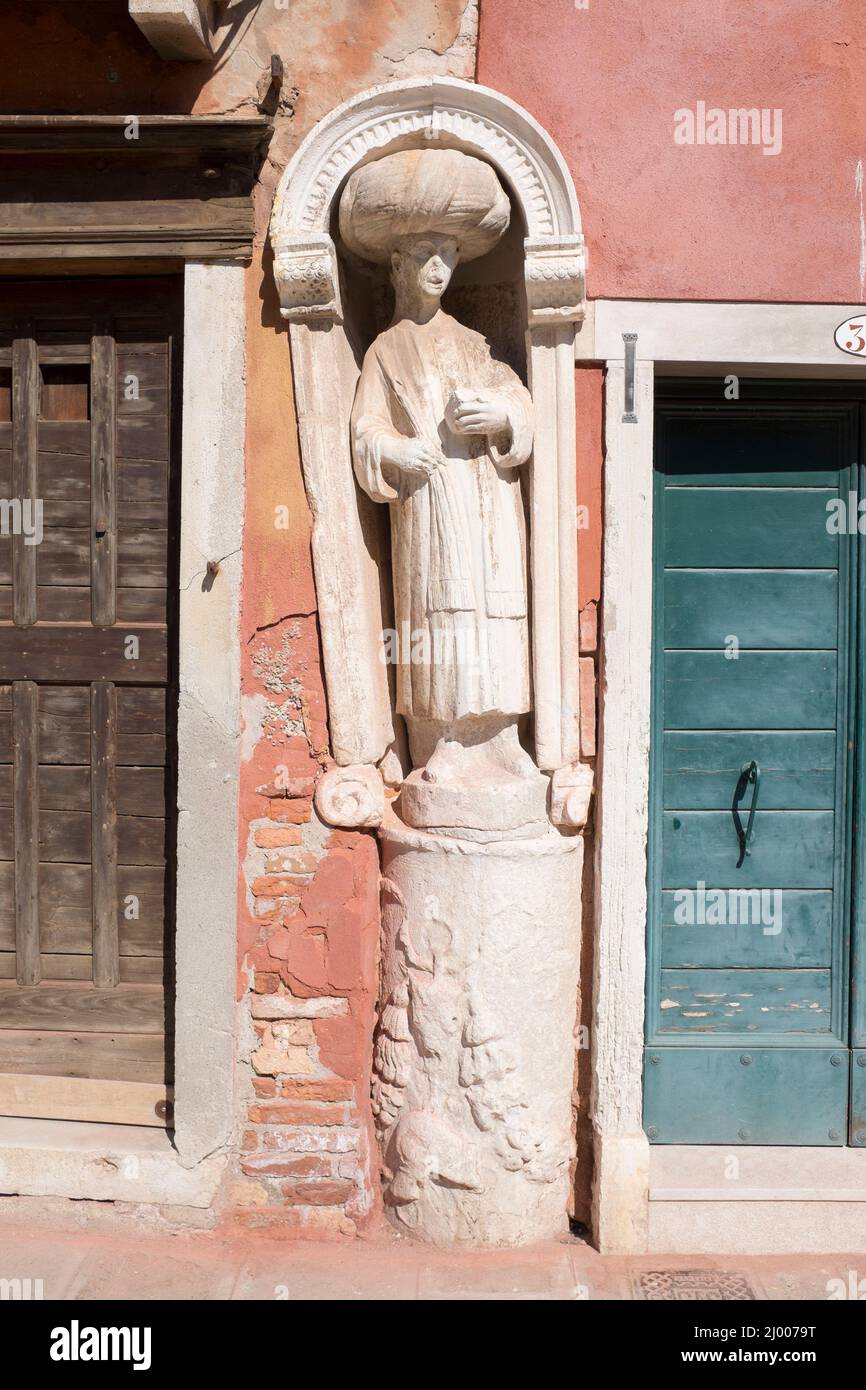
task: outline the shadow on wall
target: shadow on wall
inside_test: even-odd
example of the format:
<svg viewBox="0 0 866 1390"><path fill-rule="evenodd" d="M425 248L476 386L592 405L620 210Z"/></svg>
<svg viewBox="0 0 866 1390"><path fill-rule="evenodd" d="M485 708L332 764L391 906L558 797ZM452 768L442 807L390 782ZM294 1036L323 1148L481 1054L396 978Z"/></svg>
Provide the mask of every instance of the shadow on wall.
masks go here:
<svg viewBox="0 0 866 1390"><path fill-rule="evenodd" d="M98 4L70 4L52 0L28 0L28 4L5 8L0 24L3 52L16 55L14 63L5 63L0 108L4 113L97 114L117 115L191 111L200 93L241 40L257 6L257 0L240 0L226 7L228 26L219 36L214 58L202 63L166 62L151 46L130 15L127 0L103 0Z"/></svg>

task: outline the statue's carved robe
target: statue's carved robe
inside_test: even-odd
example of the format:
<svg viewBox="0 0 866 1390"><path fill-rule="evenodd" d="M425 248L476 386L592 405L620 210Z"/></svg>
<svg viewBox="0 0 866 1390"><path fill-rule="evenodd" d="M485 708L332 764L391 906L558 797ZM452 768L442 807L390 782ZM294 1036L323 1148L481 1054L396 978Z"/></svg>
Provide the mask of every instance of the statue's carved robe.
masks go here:
<svg viewBox="0 0 866 1390"><path fill-rule="evenodd" d="M373 501L390 503L395 614L398 643L397 709L410 718L448 721L486 713L521 714L530 708L527 602L526 530L518 467L528 460L532 445L532 402L527 390L507 364L494 360L485 338L441 312L426 326L404 320L380 334L365 356L352 414L353 457L358 482ZM499 438L455 434L445 421L445 408L454 389L495 392L507 405L511 429ZM429 480L383 470L387 441L395 436L424 437L444 453L445 461Z"/></svg>

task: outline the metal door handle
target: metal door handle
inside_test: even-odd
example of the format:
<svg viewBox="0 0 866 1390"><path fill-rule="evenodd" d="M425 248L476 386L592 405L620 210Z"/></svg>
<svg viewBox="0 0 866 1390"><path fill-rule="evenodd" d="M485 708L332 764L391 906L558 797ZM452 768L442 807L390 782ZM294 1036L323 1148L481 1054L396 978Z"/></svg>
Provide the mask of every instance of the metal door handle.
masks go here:
<svg viewBox="0 0 866 1390"><path fill-rule="evenodd" d="M754 759L742 767L735 789L732 810L740 851L740 857L737 868L741 866L745 856L751 854L751 845L753 834L755 813L757 807L761 776L759 764ZM739 812L739 805L750 783L753 787L752 796L746 828L744 832Z"/></svg>

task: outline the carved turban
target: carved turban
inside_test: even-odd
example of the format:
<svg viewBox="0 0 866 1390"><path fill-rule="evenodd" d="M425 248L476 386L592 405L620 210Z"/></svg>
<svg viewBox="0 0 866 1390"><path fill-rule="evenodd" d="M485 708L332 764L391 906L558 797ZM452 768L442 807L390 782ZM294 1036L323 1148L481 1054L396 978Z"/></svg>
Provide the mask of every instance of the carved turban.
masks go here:
<svg viewBox="0 0 866 1390"><path fill-rule="evenodd" d="M461 261L476 258L491 250L509 226L510 202L493 169L479 159L451 149L411 149L388 155L356 170L349 178L340 200L339 219L340 231L346 245L363 259L386 263L393 248L403 237L435 232L457 240Z"/></svg>

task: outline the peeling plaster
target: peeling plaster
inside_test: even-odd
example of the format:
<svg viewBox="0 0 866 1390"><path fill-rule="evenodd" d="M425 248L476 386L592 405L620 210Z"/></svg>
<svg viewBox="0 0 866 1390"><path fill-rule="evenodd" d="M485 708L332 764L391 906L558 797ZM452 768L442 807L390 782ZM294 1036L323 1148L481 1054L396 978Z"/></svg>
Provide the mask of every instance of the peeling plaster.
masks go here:
<svg viewBox="0 0 866 1390"><path fill-rule="evenodd" d="M263 727L270 706L265 696L261 694L242 695L241 702L242 728L241 761L248 762L253 755L256 746L263 736Z"/></svg>

